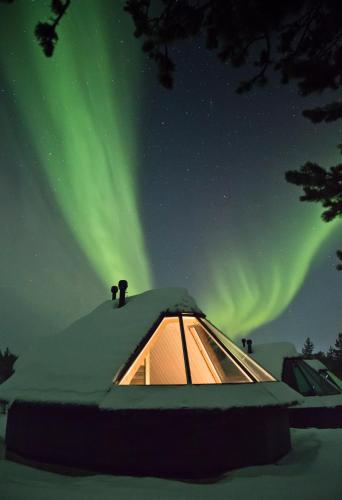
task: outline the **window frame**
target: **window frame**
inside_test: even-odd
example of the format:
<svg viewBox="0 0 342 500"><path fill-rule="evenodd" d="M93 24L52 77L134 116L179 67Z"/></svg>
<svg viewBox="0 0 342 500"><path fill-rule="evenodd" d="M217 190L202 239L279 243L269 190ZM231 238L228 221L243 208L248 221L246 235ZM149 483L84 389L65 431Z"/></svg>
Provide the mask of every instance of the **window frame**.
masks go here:
<svg viewBox="0 0 342 500"><path fill-rule="evenodd" d="M187 317L195 318L204 329L207 334L218 346L228 358L232 360L249 380L247 383L258 383L260 382L249 369L245 367L232 351L229 350L217 336L213 330L214 328L220 331L206 319L204 314L189 312L187 313L177 312L173 313L161 314L153 324L148 332L142 339L135 350L113 378L113 385L121 385L121 381L126 375L132 365L140 355L164 319L169 318L178 318L180 330L180 335L182 344L184 364L185 368L186 380L186 384L166 384L169 385L182 386L187 385L212 385L203 383L197 384L193 384L192 381L188 350L183 319ZM241 382L222 382L216 385L241 385ZM155 384L148 384L151 386L155 386ZM274 379L269 381L276 381L275 377ZM203 319L207 320L204 323ZM141 385L146 386L147 384Z"/></svg>

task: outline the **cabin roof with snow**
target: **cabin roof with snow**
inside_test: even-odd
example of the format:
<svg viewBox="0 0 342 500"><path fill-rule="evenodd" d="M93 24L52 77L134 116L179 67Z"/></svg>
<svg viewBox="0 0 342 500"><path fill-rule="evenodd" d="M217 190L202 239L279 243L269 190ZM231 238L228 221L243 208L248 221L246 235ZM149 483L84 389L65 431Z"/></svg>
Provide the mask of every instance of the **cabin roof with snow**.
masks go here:
<svg viewBox="0 0 342 500"><path fill-rule="evenodd" d="M317 359L306 359L302 354L298 353L295 347L292 343L282 342L277 343L259 344L253 344L253 352L250 356L261 364L273 374L277 379L282 380L305 398L301 403L301 407L330 407L341 406L342 396L341 392L342 388L342 384L338 377L329 371L325 364ZM330 374L327 376L320 376L322 370Z"/></svg>
<svg viewBox="0 0 342 500"><path fill-rule="evenodd" d="M220 408L248 406L266 406L287 405L297 401L299 396L284 384L278 381L211 324L186 291L180 288L155 289L129 298L125 306L119 309L116 301L106 301L89 314L76 321L60 334L54 335L43 340L17 361L14 375L0 387L0 398L10 400L22 400L57 403L94 404L106 409L133 408ZM166 362L171 367L167 372L162 370Z"/></svg>
<svg viewBox="0 0 342 500"><path fill-rule="evenodd" d="M282 378L283 364L285 358L299 357L300 355L296 349L293 343L287 342L273 342L275 343L255 344L253 342L253 352L250 356L259 363L270 372L273 376L279 380Z"/></svg>

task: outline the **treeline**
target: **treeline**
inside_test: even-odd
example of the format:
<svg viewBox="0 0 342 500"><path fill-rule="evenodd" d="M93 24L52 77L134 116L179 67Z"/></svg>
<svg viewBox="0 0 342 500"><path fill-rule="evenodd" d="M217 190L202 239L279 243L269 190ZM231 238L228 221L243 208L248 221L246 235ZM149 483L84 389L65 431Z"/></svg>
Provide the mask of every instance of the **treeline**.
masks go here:
<svg viewBox="0 0 342 500"><path fill-rule="evenodd" d="M14 354L10 352L8 348L7 347L3 353L0 349L0 384L10 377L14 372L14 364L18 357Z"/></svg>
<svg viewBox="0 0 342 500"><path fill-rule="evenodd" d="M330 346L327 352L319 351L315 352L315 347L313 342L310 337L307 337L305 341L302 349L302 353L304 357L314 359L318 359L326 365L328 369L334 372L338 377L342 378L342 333L339 333L335 342L335 346Z"/></svg>

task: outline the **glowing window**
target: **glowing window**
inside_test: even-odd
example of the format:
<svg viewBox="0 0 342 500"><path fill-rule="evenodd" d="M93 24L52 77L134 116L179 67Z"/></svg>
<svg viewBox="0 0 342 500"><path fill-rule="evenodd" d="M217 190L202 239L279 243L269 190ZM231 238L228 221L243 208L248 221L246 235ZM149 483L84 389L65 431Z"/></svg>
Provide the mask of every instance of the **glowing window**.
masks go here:
<svg viewBox="0 0 342 500"><path fill-rule="evenodd" d="M222 383L244 383L253 381L240 367L220 346L196 318L190 317L183 317L191 374L192 384Z"/></svg>
<svg viewBox="0 0 342 500"><path fill-rule="evenodd" d="M241 349L228 338L208 321L204 319L203 322L208 328L208 330L213 332L224 345L240 362L249 372L257 381L275 381L276 379L268 372L250 357L246 352Z"/></svg>
<svg viewBox="0 0 342 500"><path fill-rule="evenodd" d="M207 321L188 315L183 315L181 319L177 316L164 318L135 359L128 368L119 382L120 385L180 385L189 383L198 384L250 383L256 381L266 381L275 380L272 376ZM181 329L181 322L185 330Z"/></svg>
<svg viewBox="0 0 342 500"><path fill-rule="evenodd" d="M184 357L180 332L179 317L172 318L164 318L140 354L132 364L121 381L119 385L149 385L186 384L187 382L184 361Z"/></svg>

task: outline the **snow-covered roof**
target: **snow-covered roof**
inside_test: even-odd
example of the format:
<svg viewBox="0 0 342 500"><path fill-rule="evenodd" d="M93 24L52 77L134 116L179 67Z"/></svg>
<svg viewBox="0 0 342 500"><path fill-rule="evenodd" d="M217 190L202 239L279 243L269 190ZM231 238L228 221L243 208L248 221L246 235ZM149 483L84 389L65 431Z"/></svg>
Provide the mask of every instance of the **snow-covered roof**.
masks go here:
<svg viewBox="0 0 342 500"><path fill-rule="evenodd" d="M294 344L287 342L279 342L275 343L253 344L253 353L249 355L262 366L270 372L273 376L279 380L281 380L283 367L283 362L285 358L290 357L296 357L300 356L295 347Z"/></svg>
<svg viewBox="0 0 342 500"><path fill-rule="evenodd" d="M327 370L327 366L317 359L305 359L304 361L312 368L316 371L323 370Z"/></svg>
<svg viewBox="0 0 342 500"><path fill-rule="evenodd" d="M310 396L305 397L300 403L300 407L307 408L329 408L342 407L342 394L334 394L332 395Z"/></svg>
<svg viewBox="0 0 342 500"><path fill-rule="evenodd" d="M76 321L61 333L44 339L29 352L18 359L13 376L0 386L0 398L11 400L47 401L59 403L95 404L105 408L116 408L125 402L142 407L172 407L176 406L215 407L240 406L265 405L288 404L298 399L298 395L281 382L272 382L263 389L264 383L230 385L221 386L221 390L212 385L199 387L191 386L156 387L150 386L132 387L113 385L113 379L162 315L182 313L203 314L185 289L180 288L155 289L129 298L125 306L118 309L116 301L106 301L89 314Z"/></svg>
<svg viewBox="0 0 342 500"><path fill-rule="evenodd" d="M145 409L155 408L172 409L182 408L199 409L219 409L270 406L288 405L300 403L303 399L298 393L282 382L271 382L228 384L214 384L174 386L170 385L156 386L151 391L152 386L147 386L147 391L141 391L141 386L113 386L113 388L100 403L100 407L104 409L132 409L136 408Z"/></svg>

